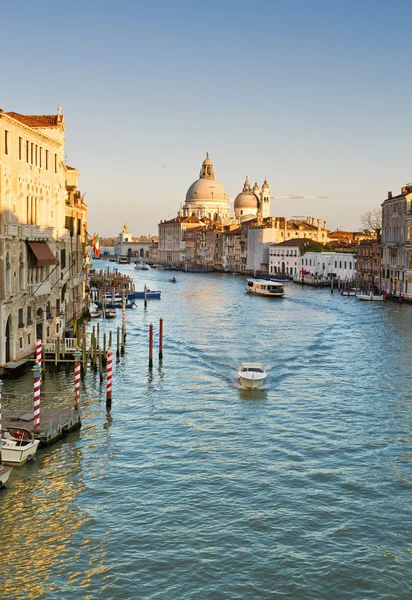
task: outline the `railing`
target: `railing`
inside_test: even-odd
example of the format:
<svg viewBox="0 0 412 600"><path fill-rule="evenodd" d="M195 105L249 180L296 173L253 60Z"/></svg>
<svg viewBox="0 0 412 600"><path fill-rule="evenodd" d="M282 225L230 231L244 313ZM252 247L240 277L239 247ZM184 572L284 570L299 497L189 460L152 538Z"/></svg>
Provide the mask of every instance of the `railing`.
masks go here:
<svg viewBox="0 0 412 600"><path fill-rule="evenodd" d="M50 295L51 291L51 283L47 281L43 283L33 283L28 285L28 290L30 295L35 297L39 297L45 295Z"/></svg>

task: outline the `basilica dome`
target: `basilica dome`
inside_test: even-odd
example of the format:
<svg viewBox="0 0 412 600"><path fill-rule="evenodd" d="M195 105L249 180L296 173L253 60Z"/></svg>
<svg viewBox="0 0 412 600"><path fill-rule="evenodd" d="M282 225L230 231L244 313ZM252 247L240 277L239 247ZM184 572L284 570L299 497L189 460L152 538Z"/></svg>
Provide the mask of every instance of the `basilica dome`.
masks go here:
<svg viewBox="0 0 412 600"><path fill-rule="evenodd" d="M228 202L228 198L225 190L222 184L215 180L213 166L212 162L207 154L202 166L199 179L194 182L189 188L186 195L186 203L199 202Z"/></svg>
<svg viewBox="0 0 412 600"><path fill-rule="evenodd" d="M189 188L186 195L186 202L212 201L223 202L227 202L228 198L225 190L222 184L214 179L204 179L202 178L195 181Z"/></svg>

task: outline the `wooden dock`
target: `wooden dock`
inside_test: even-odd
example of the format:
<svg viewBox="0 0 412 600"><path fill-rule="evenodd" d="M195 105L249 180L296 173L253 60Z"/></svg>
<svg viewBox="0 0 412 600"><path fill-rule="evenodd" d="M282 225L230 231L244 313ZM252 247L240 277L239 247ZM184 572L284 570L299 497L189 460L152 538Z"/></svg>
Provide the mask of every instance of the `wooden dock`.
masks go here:
<svg viewBox="0 0 412 600"><path fill-rule="evenodd" d="M72 431L78 430L81 426L81 411L70 406L42 407L40 411L40 427L38 431L34 432L33 412L33 402L27 402L31 395L27 395L20 397L12 396L7 394L3 396L3 408L2 412L3 420L3 429L10 427L19 427L27 429L34 433L35 439L40 439L40 446L47 446L57 441Z"/></svg>

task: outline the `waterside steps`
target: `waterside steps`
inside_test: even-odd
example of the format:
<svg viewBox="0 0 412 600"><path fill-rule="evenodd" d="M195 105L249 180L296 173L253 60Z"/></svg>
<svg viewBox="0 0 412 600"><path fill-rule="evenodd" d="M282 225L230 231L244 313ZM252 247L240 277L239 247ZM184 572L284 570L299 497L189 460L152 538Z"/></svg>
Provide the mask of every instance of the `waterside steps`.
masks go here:
<svg viewBox="0 0 412 600"><path fill-rule="evenodd" d="M34 435L35 439L40 440L40 446L48 446L59 440L68 434L81 428L81 412L79 407L67 406L67 400L63 401L50 394L42 394L42 402L50 407L44 406L40 409L40 423L36 430L34 426L33 395L29 394L22 396L11 394L3 393L2 398L2 406L3 428L12 427L16 428L21 427L30 430Z"/></svg>

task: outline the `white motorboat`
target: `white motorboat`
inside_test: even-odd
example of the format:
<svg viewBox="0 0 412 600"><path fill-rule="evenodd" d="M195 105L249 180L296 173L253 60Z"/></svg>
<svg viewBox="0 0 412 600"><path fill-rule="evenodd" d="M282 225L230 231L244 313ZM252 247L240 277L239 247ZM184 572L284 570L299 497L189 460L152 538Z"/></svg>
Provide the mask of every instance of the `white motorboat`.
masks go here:
<svg viewBox="0 0 412 600"><path fill-rule="evenodd" d="M0 462L0 487L5 485L8 480L12 470L12 467L7 467L3 466Z"/></svg>
<svg viewBox="0 0 412 600"><path fill-rule="evenodd" d="M28 429L9 427L3 434L3 438L1 441L1 453L3 462L8 465L19 466L24 464L35 456L40 442L40 440L35 440L33 434Z"/></svg>
<svg viewBox="0 0 412 600"><path fill-rule="evenodd" d="M97 318L101 316L102 314L101 310L97 310L99 309L95 310L91 310L90 313L90 317L93 318Z"/></svg>
<svg viewBox="0 0 412 600"><path fill-rule="evenodd" d="M239 367L238 372L239 381L242 386L246 388L255 389L262 387L267 376L266 371L264 367L261 363L241 363Z"/></svg>
<svg viewBox="0 0 412 600"><path fill-rule="evenodd" d="M341 293L342 296L351 297L356 297L359 292L360 291L355 288L351 288L348 290L343 290Z"/></svg>
<svg viewBox="0 0 412 600"><path fill-rule="evenodd" d="M366 294L357 294L356 297L358 300L365 301L383 301L385 296L381 295L376 295L371 292L372 293Z"/></svg>
<svg viewBox="0 0 412 600"><path fill-rule="evenodd" d="M249 293L260 295L267 297L283 297L285 293L284 289L282 284L278 282L263 280L247 279L246 290Z"/></svg>

